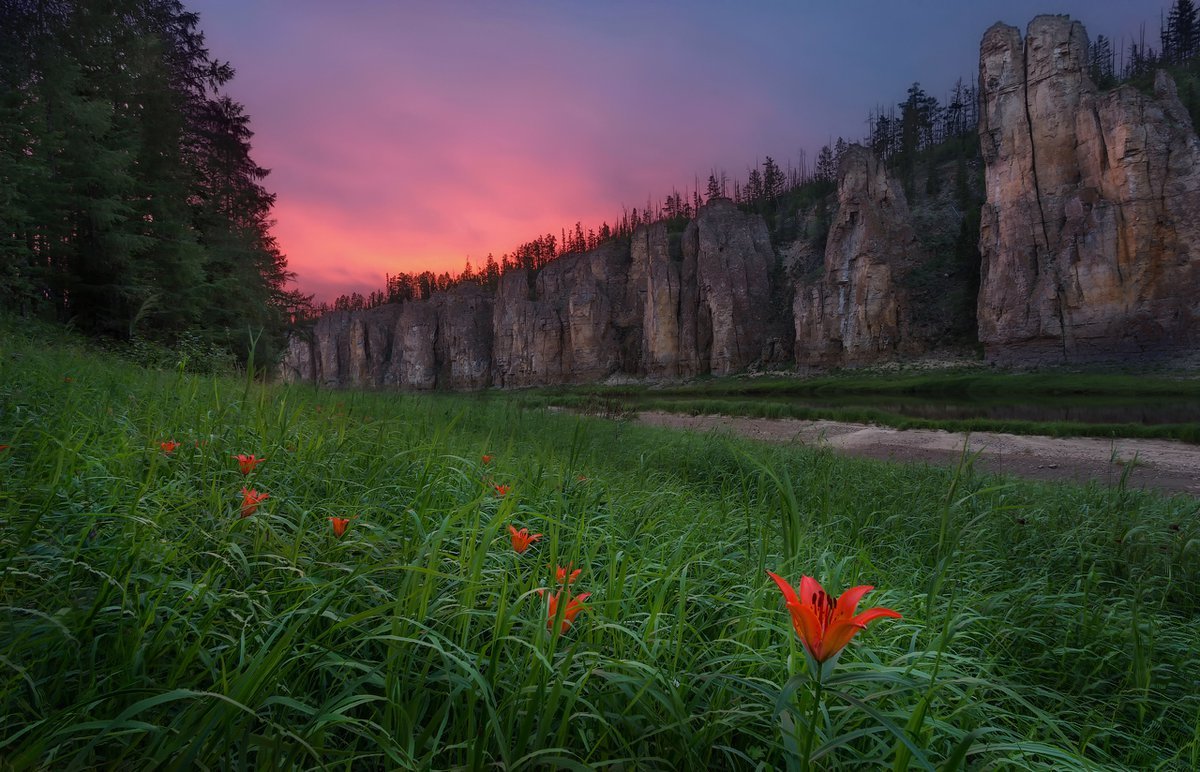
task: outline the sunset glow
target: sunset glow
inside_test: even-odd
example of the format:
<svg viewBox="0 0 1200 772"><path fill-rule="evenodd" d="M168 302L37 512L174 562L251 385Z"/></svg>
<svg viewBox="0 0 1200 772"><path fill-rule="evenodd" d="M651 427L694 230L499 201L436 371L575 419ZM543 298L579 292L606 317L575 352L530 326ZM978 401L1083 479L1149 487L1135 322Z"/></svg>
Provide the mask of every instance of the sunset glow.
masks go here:
<svg viewBox="0 0 1200 772"><path fill-rule="evenodd" d="M1069 0L1048 9L1041 0L955 4L858 3L815 10L784 2L757 4L755 14L725 3L458 3L351 4L273 0L199 0L193 3L213 57L231 62L238 74L228 88L251 115L256 161L272 171L265 184L277 195L275 233L302 290L325 302L340 294L381 289L387 272L461 271L469 257L475 266L530 239L581 223L586 231L674 190L690 190L714 169L738 178L768 154L785 167L806 152L810 165L820 146L840 136L857 141L872 107L900 101L913 80L943 96L958 77L975 77L979 36L997 18L1020 24L1034 14L1051 10L1080 17L1090 29L1119 39L1146 18L1139 4ZM940 34L946 45L913 44Z"/></svg>

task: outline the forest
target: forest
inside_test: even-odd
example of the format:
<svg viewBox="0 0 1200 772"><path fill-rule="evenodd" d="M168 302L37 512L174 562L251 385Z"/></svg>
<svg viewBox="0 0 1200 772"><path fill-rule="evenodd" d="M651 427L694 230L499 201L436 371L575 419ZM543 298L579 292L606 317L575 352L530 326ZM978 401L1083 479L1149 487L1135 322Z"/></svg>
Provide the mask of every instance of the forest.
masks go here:
<svg viewBox="0 0 1200 772"><path fill-rule="evenodd" d="M201 352L231 352L244 361L253 349L261 362L277 355L288 321L307 304L307 298L286 286L293 277L270 227L275 196L263 185L269 172L252 159L250 118L245 108L222 91L235 73L231 65L211 58L197 16L177 0L1 0L0 5L0 253L0 305L19 313L54 319L94 335L122 341L148 341L170 347L184 343Z"/></svg>

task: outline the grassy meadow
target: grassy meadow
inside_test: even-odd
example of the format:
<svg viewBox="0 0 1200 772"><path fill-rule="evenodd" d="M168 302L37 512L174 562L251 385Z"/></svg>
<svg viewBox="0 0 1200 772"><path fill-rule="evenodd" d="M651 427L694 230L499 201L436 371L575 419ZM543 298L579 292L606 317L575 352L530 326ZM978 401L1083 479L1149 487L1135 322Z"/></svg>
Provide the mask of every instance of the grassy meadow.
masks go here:
<svg viewBox="0 0 1200 772"><path fill-rule="evenodd" d="M0 758L3 769L496 769L825 769L879 766L897 769L1197 768L1200 764L1200 527L1197 500L1111 488L1034 484L981 476L972 470L893 465L547 412L510 398L334 392L135 367L58 334L7 323L0 342ZM853 584L875 585L862 606L887 606L904 618L877 620L851 642L818 693L769 569L795 582L810 574L835 593ZM572 591L591 594L564 633L538 590L556 586L555 566L581 570ZM544 535L519 555L510 541L509 525ZM245 513L242 488L270 496ZM243 476L235 454L267 458ZM330 517L353 518L338 538Z"/></svg>

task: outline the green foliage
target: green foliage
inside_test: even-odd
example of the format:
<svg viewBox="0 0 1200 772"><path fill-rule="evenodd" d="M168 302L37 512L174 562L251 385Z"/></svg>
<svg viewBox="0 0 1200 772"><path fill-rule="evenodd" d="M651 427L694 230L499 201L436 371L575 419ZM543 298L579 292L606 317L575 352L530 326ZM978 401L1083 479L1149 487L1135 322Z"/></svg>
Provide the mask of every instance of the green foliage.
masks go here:
<svg viewBox="0 0 1200 772"><path fill-rule="evenodd" d="M266 173L249 158L249 124L241 106L220 93L233 70L208 58L195 16L175 0L107 0L103 2L5 3L0 9L0 79L7 84L0 101L0 298L19 312L51 315L93 334L173 345L177 336L191 331L216 345L247 357L249 336L262 339L258 354L278 352L288 315L304 305L305 299L282 288L291 275L269 231L273 196L260 186Z"/></svg>
<svg viewBox="0 0 1200 772"><path fill-rule="evenodd" d="M11 768L182 767L479 768L501 766L775 769L798 764L803 754L823 769L875 765L988 768L1191 767L1198 751L1200 567L1195 501L1106 488L1021 484L975 475L967 458L957 470L845 460L824 452L767 446L524 409L507 399L333 393L131 368L65 346L17 342L10 327L0 346L0 593L7 621L0 628L0 753ZM794 580L809 573L834 590L861 583L877 585L867 602L899 610L904 619L877 622L855 639L824 686L823 710L812 710L800 647L767 568ZM537 588L551 585L550 565L582 568L576 587L592 594L571 630L551 636ZM546 535L520 557L506 539L510 523ZM251 517L238 516L243 485L271 495ZM245 478L230 455L252 452L268 460ZM357 516L341 540L331 534L331 516ZM492 483L513 486L497 498ZM169 455L158 443L181 442Z"/></svg>

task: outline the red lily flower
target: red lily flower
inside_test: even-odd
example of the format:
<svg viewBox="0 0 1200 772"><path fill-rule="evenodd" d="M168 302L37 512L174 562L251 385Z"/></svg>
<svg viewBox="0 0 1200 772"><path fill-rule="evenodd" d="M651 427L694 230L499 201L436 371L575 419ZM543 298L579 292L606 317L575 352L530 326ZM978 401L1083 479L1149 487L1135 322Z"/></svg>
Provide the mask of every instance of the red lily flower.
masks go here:
<svg viewBox="0 0 1200 772"><path fill-rule="evenodd" d="M586 608L583 603L591 594L585 593L572 597L567 592L565 608L563 612L559 634L565 633L573 623L577 615ZM561 591L550 595L548 605L547 629L552 631L557 614L560 598L566 591ZM539 590L539 595L544 594L545 590Z"/></svg>
<svg viewBox="0 0 1200 772"><path fill-rule="evenodd" d="M519 554L523 554L531 544L544 536L540 533L530 535L527 528L523 528L518 531L514 526L510 525L509 529L511 537L513 549Z"/></svg>
<svg viewBox="0 0 1200 772"><path fill-rule="evenodd" d="M573 564L569 564L565 567L559 566L556 569L556 581L561 584L569 584L574 582L581 573L582 569L576 569L571 571Z"/></svg>
<svg viewBox="0 0 1200 772"><path fill-rule="evenodd" d="M173 440L159 442L162 453L169 455L175 451L179 446L181 444Z"/></svg>
<svg viewBox="0 0 1200 772"><path fill-rule="evenodd" d="M353 518L335 517L329 517L335 537L340 539L343 535L347 528Z"/></svg>
<svg viewBox="0 0 1200 772"><path fill-rule="evenodd" d="M260 493L254 490L243 487L242 492L243 499L241 507L241 517L245 518L254 514L261 502L269 498L269 494L265 493Z"/></svg>
<svg viewBox="0 0 1200 772"><path fill-rule="evenodd" d="M497 495L501 497L505 496L511 489L511 485L503 484L493 486Z"/></svg>
<svg viewBox="0 0 1200 772"><path fill-rule="evenodd" d="M854 636L870 622L881 617L901 618L900 614L891 609L876 607L856 614L858 602L874 588L870 586L858 586L846 589L836 601L828 595L816 580L807 576L802 576L799 593L783 578L769 571L769 576L773 579L783 594L795 630L809 655L818 665L835 658Z"/></svg>
<svg viewBox="0 0 1200 772"><path fill-rule="evenodd" d="M491 462L493 457L489 454L485 454L481 456L483 465L489 465Z"/></svg>
<svg viewBox="0 0 1200 772"><path fill-rule="evenodd" d="M247 455L243 454L239 454L233 457L237 459L241 473L245 476L254 471L255 467L266 460L266 458L258 458L253 454Z"/></svg>
<svg viewBox="0 0 1200 772"><path fill-rule="evenodd" d="M9 449L9 445L5 444L0 444L0 453L2 453L7 450Z"/></svg>

